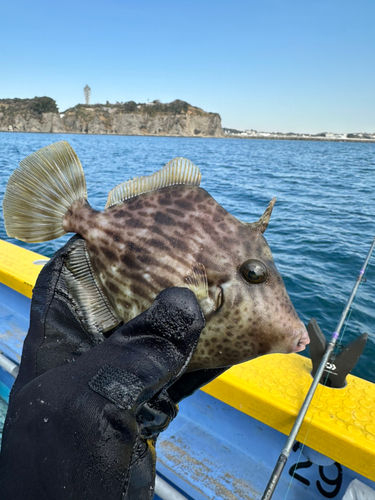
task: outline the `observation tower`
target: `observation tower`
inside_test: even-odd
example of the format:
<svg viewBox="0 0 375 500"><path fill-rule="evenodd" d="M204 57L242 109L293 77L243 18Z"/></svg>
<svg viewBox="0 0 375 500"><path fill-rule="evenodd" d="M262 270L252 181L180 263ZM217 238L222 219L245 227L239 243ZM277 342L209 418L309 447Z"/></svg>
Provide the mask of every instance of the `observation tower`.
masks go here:
<svg viewBox="0 0 375 500"><path fill-rule="evenodd" d="M91 88L87 85L86 85L83 90L84 90L85 100L85 104L88 105L90 104L91 90Z"/></svg>

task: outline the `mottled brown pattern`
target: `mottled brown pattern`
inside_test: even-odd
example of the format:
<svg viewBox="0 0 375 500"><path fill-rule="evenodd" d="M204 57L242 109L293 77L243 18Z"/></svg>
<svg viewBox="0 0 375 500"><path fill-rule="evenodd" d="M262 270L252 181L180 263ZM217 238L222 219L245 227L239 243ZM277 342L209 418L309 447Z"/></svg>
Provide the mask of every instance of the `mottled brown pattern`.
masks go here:
<svg viewBox="0 0 375 500"><path fill-rule="evenodd" d="M217 297L221 286L223 301L219 309L210 311L206 314L207 323L189 367L190 370L231 365L271 352L292 352L305 330L290 301L281 278L275 266L269 247L260 231L253 230L240 222L223 208L203 189L191 186L172 186L153 192L144 194L110 208L103 212L96 212L87 204L76 205L66 217L64 224L84 237L93 267L105 293L119 319L126 322L148 308L161 290L170 286L186 286L186 278L197 263L203 264L207 272L210 298ZM268 279L262 284L249 284L242 276L239 271L243 263L250 259L259 259L268 269Z"/></svg>

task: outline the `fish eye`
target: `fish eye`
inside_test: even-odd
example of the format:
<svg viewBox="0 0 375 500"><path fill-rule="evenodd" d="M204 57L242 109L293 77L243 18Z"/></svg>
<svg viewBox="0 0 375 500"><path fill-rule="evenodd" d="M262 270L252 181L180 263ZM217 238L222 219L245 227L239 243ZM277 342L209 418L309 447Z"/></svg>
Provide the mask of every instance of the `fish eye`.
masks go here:
<svg viewBox="0 0 375 500"><path fill-rule="evenodd" d="M250 259L242 264L241 269L240 267L240 272L242 276L247 282L255 284L263 283L268 277L268 272L266 267L261 261L254 259Z"/></svg>

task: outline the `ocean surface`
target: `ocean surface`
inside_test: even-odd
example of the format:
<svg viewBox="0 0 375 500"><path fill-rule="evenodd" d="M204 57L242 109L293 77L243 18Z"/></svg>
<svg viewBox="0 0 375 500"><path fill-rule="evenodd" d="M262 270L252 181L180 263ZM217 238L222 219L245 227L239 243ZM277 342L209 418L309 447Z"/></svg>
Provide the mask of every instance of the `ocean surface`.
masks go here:
<svg viewBox="0 0 375 500"><path fill-rule="evenodd" d="M200 167L202 172L202 186L233 215L244 221L250 222L258 220L274 195L278 199L268 228L265 235L294 305L302 320L306 323L314 316L329 339L339 319L375 235L375 144L296 141L144 137L0 133L0 198L2 199L8 178L21 159L52 142L67 139L77 153L85 170L90 204L97 209L103 209L109 191L117 184L133 177L152 173L176 156L187 157ZM361 284L348 321L345 325L342 343L346 344L365 331L370 335L367 345L353 373L375 383L375 253L367 270L365 282ZM52 255L70 236L65 236L55 241L39 244L26 244L6 237L1 211L0 216L0 238L48 256Z"/></svg>

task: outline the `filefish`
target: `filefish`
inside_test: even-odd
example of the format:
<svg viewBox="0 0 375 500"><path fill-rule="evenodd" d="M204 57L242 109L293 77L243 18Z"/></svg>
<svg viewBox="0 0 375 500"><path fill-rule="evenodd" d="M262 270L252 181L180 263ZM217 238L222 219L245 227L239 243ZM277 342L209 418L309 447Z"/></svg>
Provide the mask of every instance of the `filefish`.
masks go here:
<svg viewBox="0 0 375 500"><path fill-rule="evenodd" d="M104 211L96 211L88 204L85 178L80 161L70 145L63 141L43 148L24 159L10 177L3 202L5 224L8 235L26 242L48 241L71 231L80 235L67 259L63 274L69 294L80 319L92 337L99 342L118 324L125 323L150 307L158 293L169 286L188 287L196 294L207 321L188 367L189 371L230 366L269 353L286 353L302 351L309 342L308 335L291 302L263 234L268 225L275 199L271 201L263 216L255 223L242 222L229 213L206 191L199 187L201 176L199 169L187 159L175 158L154 174L124 182L111 191Z"/></svg>

